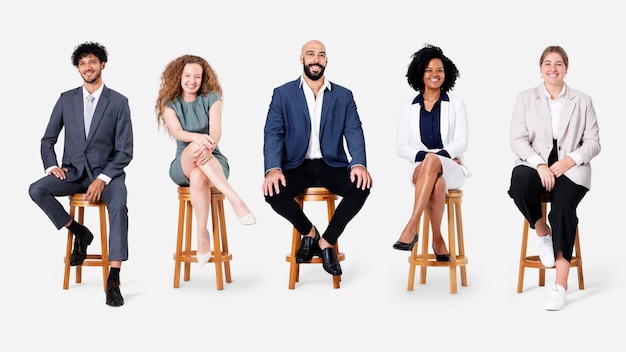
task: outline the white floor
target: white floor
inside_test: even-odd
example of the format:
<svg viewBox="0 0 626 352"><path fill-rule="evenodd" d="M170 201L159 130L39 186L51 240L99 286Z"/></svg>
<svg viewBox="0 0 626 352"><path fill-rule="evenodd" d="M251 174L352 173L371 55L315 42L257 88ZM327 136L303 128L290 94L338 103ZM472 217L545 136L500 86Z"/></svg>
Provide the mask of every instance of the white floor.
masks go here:
<svg viewBox="0 0 626 352"><path fill-rule="evenodd" d="M618 265L608 265L607 259L585 232L581 231L584 261L585 289L579 290L574 269L571 273L567 308L557 313L542 310L555 271L547 271L547 287L537 287L537 269L527 269L524 292L516 293L520 232L497 238L494 234L483 237L473 229L473 221L465 221L468 287L459 286L457 295L449 293L448 268L429 268L427 284L421 285L417 276L414 291L407 291L408 253L392 250L391 245L397 237L382 230L385 219L366 206L344 233L340 245L347 258L342 264L344 275L339 289L333 289L331 278L319 265L301 265L301 279L294 290L288 290L288 264L285 260L290 241L290 226L260 202L255 206L259 223L249 227L236 224L231 208L227 208L233 279L221 292L216 289L214 265L210 264L201 269L194 264L190 280L173 289L175 225L175 208L165 222L169 225L143 232L133 228L131 239L132 257L122 268L122 291L126 304L115 309L105 305L101 273L98 268L84 267L82 284L71 283L68 290L62 290L65 232L55 233L44 218L33 216L35 227L46 234L11 236L5 251L14 257L6 282L12 287L5 291L3 319L10 323L5 330L5 339L19 344L19 350L33 350L37 348L78 346L91 350L127 349L130 345L167 350L181 346L203 350L269 348L275 351L316 351L326 347L329 351L363 348L382 350L434 348L457 349L496 348L505 342L508 350L546 350L568 346L573 350L605 347L619 341L620 319L624 313L624 274ZM308 206L312 217L323 216L323 210ZM473 208L465 204L464 217L472 218ZM17 249L24 247L25 239L28 244L29 251L19 255ZM522 230L518 218L510 228Z"/></svg>

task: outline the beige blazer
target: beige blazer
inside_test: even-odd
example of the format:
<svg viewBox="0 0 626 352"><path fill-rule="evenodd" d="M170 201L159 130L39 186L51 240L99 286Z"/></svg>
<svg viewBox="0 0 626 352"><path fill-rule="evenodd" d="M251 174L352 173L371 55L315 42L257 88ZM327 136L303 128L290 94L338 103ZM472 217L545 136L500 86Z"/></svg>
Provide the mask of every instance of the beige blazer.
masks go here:
<svg viewBox="0 0 626 352"><path fill-rule="evenodd" d="M601 149L599 138L599 128L591 97L585 93L572 89L565 84L564 91L564 102L558 124L558 135L556 136L558 149L558 160L562 159L570 153L574 152L584 159L582 163L573 167L564 174L577 184L590 189L591 183L591 159L598 155ZM520 92L517 97L512 116L510 128L510 139L512 151L517 157L515 165L521 165L534 166L527 162L528 158L538 155L547 163L549 155L553 147L553 138L551 116L543 83L537 87Z"/></svg>

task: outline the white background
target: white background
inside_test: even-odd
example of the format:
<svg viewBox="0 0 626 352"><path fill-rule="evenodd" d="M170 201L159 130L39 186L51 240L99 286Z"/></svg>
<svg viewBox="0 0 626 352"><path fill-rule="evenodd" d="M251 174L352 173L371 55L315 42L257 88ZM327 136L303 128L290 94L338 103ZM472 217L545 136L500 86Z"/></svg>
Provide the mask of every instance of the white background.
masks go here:
<svg viewBox="0 0 626 352"><path fill-rule="evenodd" d="M165 349L184 347L199 350L260 348L277 351L352 350L364 348L384 350L431 348L445 350L491 347L507 350L598 349L618 343L626 286L620 258L625 245L621 180L624 115L622 107L624 21L615 2L527 1L430 1L167 1L119 1L97 2L57 1L14 2L2 11L0 71L5 127L1 148L4 166L0 186L5 200L1 249L3 343L17 351L44 347L98 350L127 350L131 346ZM300 75L300 46L312 38L324 41L328 54L327 78L353 90L365 132L369 167L375 181L371 196L339 240L345 255L341 288L333 291L330 276L319 266L303 266L296 290L288 290L288 266L284 258L290 247L291 227L265 203L261 193L263 126L273 88ZM38 145L58 94L82 83L69 58L75 46L83 41L98 41L107 47L110 59L103 73L105 85L126 95L130 100L135 140L135 156L127 171L130 225L130 258L122 267L122 290L126 303L121 309L106 306L99 269L84 268L83 283L62 291L63 261L66 231L57 231L28 195L28 185L43 175ZM571 57L567 84L592 95L599 120L602 152L593 162L593 187L579 208L586 290L578 290L575 269L570 274L569 304L562 312L547 312L542 309L555 271L547 271L548 286L538 288L535 269L527 269L524 294L516 293L522 219L506 192L514 157L508 145L508 125L516 93L541 83L538 60L544 47L555 44L563 46ZM438 45L457 65L461 74L453 93L465 97L470 123L469 161L474 175L464 186L463 210L469 285L450 295L447 268L430 268L427 283L407 292L408 254L391 249L412 210L412 196L405 164L395 153L395 130L399 103L415 95L404 78L411 54L427 43ZM229 204L226 209L234 281L217 292L213 265L192 269L192 280L172 288L177 210L176 187L166 173L176 146L158 129L153 108L164 66L182 53L204 56L217 72L224 90L222 151L230 158L232 184L257 215L258 223L250 228L239 225ZM310 204L311 217L323 220L323 212Z"/></svg>

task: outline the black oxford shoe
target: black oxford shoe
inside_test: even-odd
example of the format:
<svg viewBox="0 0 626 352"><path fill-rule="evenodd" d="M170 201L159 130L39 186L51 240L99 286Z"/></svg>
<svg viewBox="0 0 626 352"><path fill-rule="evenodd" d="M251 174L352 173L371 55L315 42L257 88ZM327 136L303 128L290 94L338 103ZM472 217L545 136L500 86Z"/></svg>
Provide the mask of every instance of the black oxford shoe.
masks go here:
<svg viewBox="0 0 626 352"><path fill-rule="evenodd" d="M328 247L320 251L320 256L322 260L323 267L325 271L334 276L338 276L342 275L342 270L338 259L336 255L334 247Z"/></svg>
<svg viewBox="0 0 626 352"><path fill-rule="evenodd" d="M298 250L296 254L296 263L310 263L314 255L317 251L318 246L318 242L320 238L319 232L315 229L315 237L307 236L303 236L301 240L300 248Z"/></svg>
<svg viewBox="0 0 626 352"><path fill-rule="evenodd" d="M74 266L81 265L87 256L87 248L91 243L94 237L92 233L86 228L86 233L81 237L74 235L73 251L70 257L70 266Z"/></svg>
<svg viewBox="0 0 626 352"><path fill-rule="evenodd" d="M106 304L110 306L117 307L124 305L124 300L121 294L119 287L119 281L113 282L107 280L106 293Z"/></svg>

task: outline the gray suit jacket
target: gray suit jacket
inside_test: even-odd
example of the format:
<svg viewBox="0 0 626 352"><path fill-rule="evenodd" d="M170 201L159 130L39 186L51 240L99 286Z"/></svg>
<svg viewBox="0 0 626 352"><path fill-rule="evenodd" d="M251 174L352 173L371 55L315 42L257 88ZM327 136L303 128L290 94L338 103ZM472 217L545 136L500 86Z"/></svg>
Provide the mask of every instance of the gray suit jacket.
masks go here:
<svg viewBox="0 0 626 352"><path fill-rule="evenodd" d="M95 108L89 136L85 137L83 94L82 96L82 86L62 93L54 107L47 127L41 142L41 153L44 169L57 165L58 161L54 146L62 129L65 128L63 154L61 167L69 169L66 173L66 181L73 181L79 179L86 170L91 181L101 173L113 179L125 175L124 168L131 162L133 155L133 134L128 99L121 94L104 86L101 95Z"/></svg>
<svg viewBox="0 0 626 352"><path fill-rule="evenodd" d="M565 85L564 101L558 125L558 133L556 137L558 148L558 160L562 159L572 152L576 152L584 160L581 164L573 167L564 174L577 184L590 189L591 183L591 159L598 155L601 149L599 138L599 130L596 114L590 96ZM553 138L551 116L545 93L543 83L537 87L525 90L518 94L513 111L510 128L510 138L512 150L517 157L515 165L521 164L534 167L526 160L535 155L541 156L546 163L553 146Z"/></svg>

